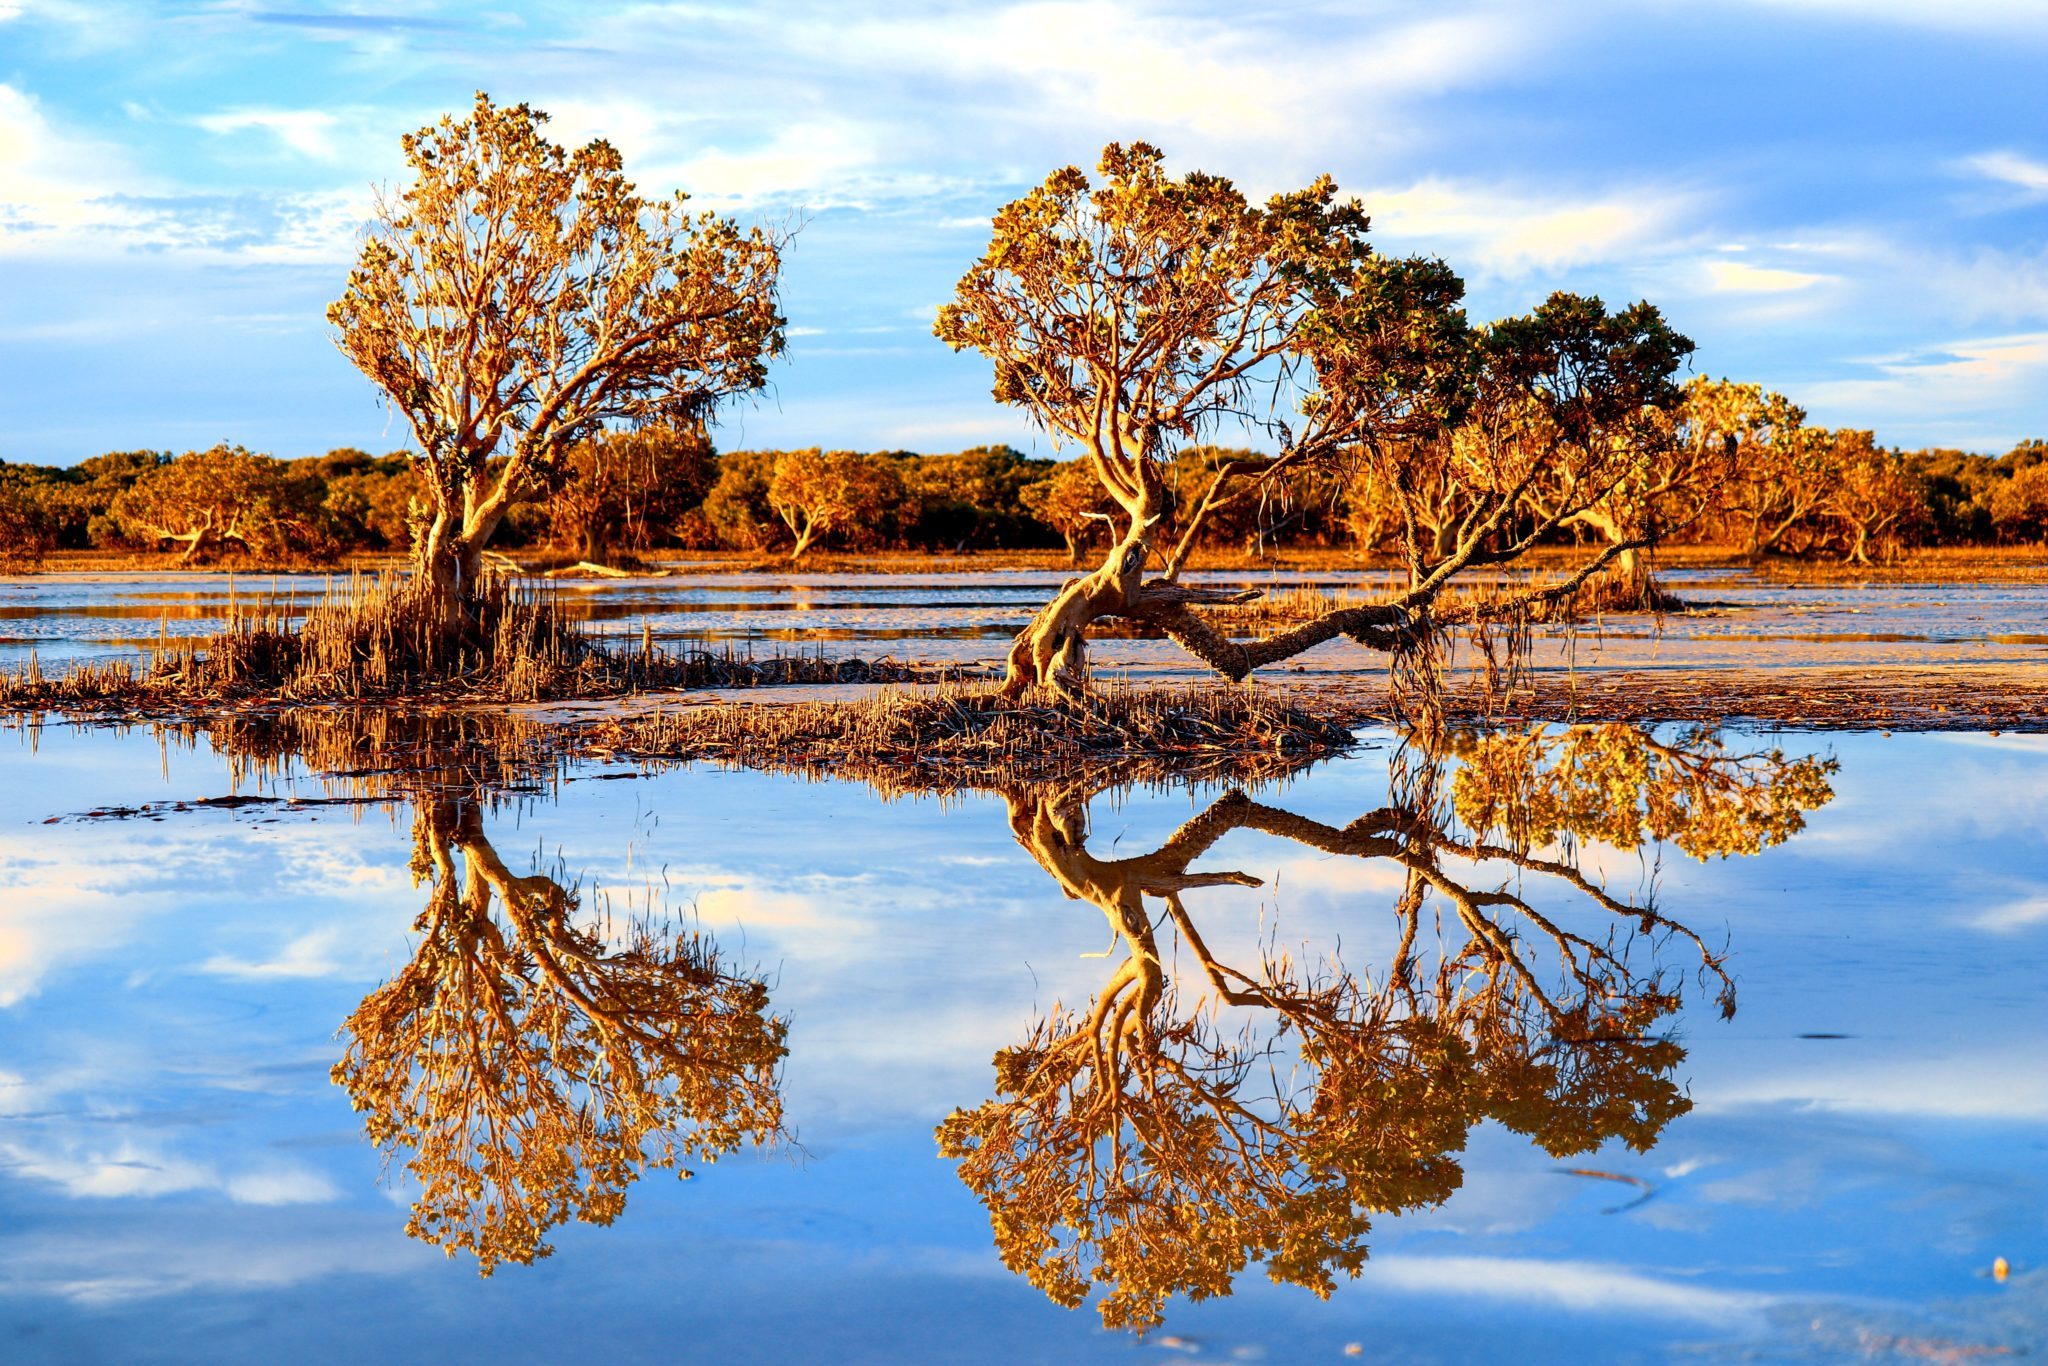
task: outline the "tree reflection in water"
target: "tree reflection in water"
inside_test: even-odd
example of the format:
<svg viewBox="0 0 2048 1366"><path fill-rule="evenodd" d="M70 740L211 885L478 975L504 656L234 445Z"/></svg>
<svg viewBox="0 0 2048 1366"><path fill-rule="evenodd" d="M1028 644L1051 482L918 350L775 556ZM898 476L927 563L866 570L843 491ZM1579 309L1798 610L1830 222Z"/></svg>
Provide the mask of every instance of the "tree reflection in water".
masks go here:
<svg viewBox="0 0 2048 1366"><path fill-rule="evenodd" d="M547 875L514 876L483 834L481 806L474 799L442 797L422 803L415 814L415 871L431 888L415 955L396 977L366 998L341 1027L347 1050L332 1075L347 1090L373 1142L386 1151L411 1150L406 1168L421 1186L407 1231L454 1253L469 1250L487 1275L500 1260L525 1263L551 1252L545 1235L572 1216L597 1225L612 1222L643 1167L674 1168L688 1160L711 1161L748 1141L765 1146L782 1133L778 1067L785 1053L785 1024L768 1013L768 988L759 978L727 970L707 935L643 922L627 927L621 942L607 944L601 925L576 924L577 895Z"/></svg>
<svg viewBox="0 0 2048 1366"><path fill-rule="evenodd" d="M346 1051L332 1070L387 1160L400 1154L419 1188L407 1231L449 1252L470 1251L487 1276L499 1262L525 1263L549 1254L548 1232L571 1218L608 1225L643 1169L712 1161L748 1142L767 1147L784 1139L780 1081L786 1026L769 1012L768 985L725 964L711 938L659 914L615 919L554 876L514 874L484 833L484 812L508 792L530 792L556 776L550 750L528 728L477 714L405 721L309 711L215 726L212 741L255 772L276 774L294 757L365 799L409 804L413 812L413 875L429 889L411 961L359 1005L340 1028Z"/></svg>
<svg viewBox="0 0 2048 1366"><path fill-rule="evenodd" d="M1087 1010L1052 1009L1020 1044L996 1054L996 1098L952 1114L938 1129L939 1148L988 1208L1003 1261L1064 1306L1079 1306L1097 1286L1106 1325L1155 1326L1169 1298L1224 1295L1245 1267L1262 1261L1272 1278L1329 1294L1337 1271L1358 1274L1372 1215L1441 1204L1462 1182L1459 1154L1473 1125L1489 1117L1562 1158L1617 1139L1642 1152L1690 1105L1673 1075L1685 1052L1666 1029L1686 975L1657 962L1664 946L1683 945L1699 980L1732 1015L1735 990L1721 958L1693 931L1653 907L1615 897L1577 865L1581 839L1626 849L1665 841L1698 858L1755 853L1796 833L1806 812L1831 800L1832 761L1733 750L1704 730L1666 741L1627 725L1457 737L1440 753L1398 753L1394 803L1337 828L1228 791L1151 853L1109 860L1089 852L1086 787L1017 789L1007 794L1014 835L1066 892L1105 911L1123 955ZM1196 871L1190 866L1229 832L1251 829L1339 857L1379 861L1403 871L1393 910L1398 947L1377 980L1330 953L1312 961L1264 950L1255 963L1231 964L1209 949L1184 894L1221 885L1259 886L1245 871ZM1200 970L1190 992L1169 981L1162 927Z"/></svg>

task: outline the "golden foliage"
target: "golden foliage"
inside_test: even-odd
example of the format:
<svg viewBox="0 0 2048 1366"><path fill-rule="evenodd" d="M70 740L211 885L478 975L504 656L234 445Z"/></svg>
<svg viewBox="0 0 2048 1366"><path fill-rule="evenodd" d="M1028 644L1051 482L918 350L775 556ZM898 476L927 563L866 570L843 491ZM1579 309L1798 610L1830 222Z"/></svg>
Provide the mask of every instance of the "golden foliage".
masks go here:
<svg viewBox="0 0 2048 1366"><path fill-rule="evenodd" d="M1685 1052L1662 1025L1681 1005L1677 980L1656 963L1655 943L1687 941L1726 1011L1733 1011L1733 982L1699 936L1648 907L1619 900L1529 839L1670 837L1719 852L1754 851L1797 829L1795 812L1827 801L1826 766L1750 754L1730 760L1714 736L1699 735L1648 751L1608 732L1548 739L1543 734L1463 742L1452 791L1492 794L1474 813L1489 823L1501 808L1530 813L1507 844L1434 815L1443 776L1439 754L1399 755L1395 802L1339 828L1227 792L1150 853L1104 859L1089 851L1085 789L1011 791L1012 831L1067 894L1102 908L1123 951L1105 987L1083 1011L1055 1006L1022 1043L995 1055L995 1097L952 1113L936 1132L940 1149L986 1206L1003 1261L1061 1305L1078 1306L1092 1294L1108 1327L1155 1327L1171 1298L1225 1295L1248 1266L1327 1296L1339 1272L1358 1274L1373 1216L1442 1203L1463 1179L1457 1156L1474 1124L1490 1117L1559 1157L1618 1140L1640 1152L1691 1105L1672 1076ZM1264 948L1255 964L1233 965L1211 951L1183 894L1218 885L1259 885L1245 872L1190 869L1226 833L1250 829L1344 858L1384 861L1402 870L1406 888L1393 907L1400 948L1378 977L1348 968L1334 952L1311 963ZM1161 923L1200 969L1196 990L1182 994L1168 978ZM1608 929L1583 931L1538 903L1539 889L1589 909ZM1629 813L1618 820L1601 803L1542 796L1597 793ZM1426 923L1438 926L1433 964L1417 949ZM1558 968L1540 971L1530 941L1553 950ZM1504 795L1518 774L1528 791Z"/></svg>
<svg viewBox="0 0 2048 1366"><path fill-rule="evenodd" d="M1615 723L1453 737L1453 746L1462 762L1452 782L1456 815L1471 830L1497 833L1519 847L1540 848L1566 838L1595 840L1628 851L1647 841L1670 843L1698 860L1735 854L1754 855L1791 837L1804 827L1805 813L1830 802L1837 761L1815 757L1789 758L1779 749L1731 750L1715 731L1692 727L1666 743L1644 728Z"/></svg>
<svg viewBox="0 0 2048 1366"><path fill-rule="evenodd" d="M415 816L415 872L431 889L413 959L353 1012L341 1029L348 1047L332 1073L365 1118L366 1134L389 1155L409 1150L404 1169L420 1184L407 1231L449 1252L471 1251L486 1276L501 1261L525 1263L549 1253L548 1232L570 1218L607 1225L623 1210L627 1189L643 1169L712 1161L747 1142L765 1147L782 1137L778 1066L786 1051L784 1023L769 1014L766 984L725 967L707 936L642 921L626 927L621 943L608 943L607 925L576 923L577 895L547 875L514 876L485 837L476 799L423 799Z"/></svg>
<svg viewBox="0 0 2048 1366"><path fill-rule="evenodd" d="M699 425L723 397L759 389L783 339L777 292L782 240L711 213L691 213L681 192L665 199L643 199L625 177L618 151L600 139L572 152L544 137L545 114L523 104L501 108L480 92L468 119L447 117L402 139L413 181L380 209L342 296L327 310L341 349L408 419L418 446L416 461L433 502L433 520L416 552L436 583L453 590L476 578L482 549L514 499L562 482L571 450L609 426Z"/></svg>

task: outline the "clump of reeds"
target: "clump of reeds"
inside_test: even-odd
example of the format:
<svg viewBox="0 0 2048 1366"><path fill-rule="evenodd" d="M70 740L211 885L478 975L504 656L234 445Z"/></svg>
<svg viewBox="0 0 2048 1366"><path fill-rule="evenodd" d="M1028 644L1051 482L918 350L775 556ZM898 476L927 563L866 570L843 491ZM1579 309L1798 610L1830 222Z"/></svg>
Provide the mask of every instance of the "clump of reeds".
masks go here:
<svg viewBox="0 0 2048 1366"><path fill-rule="evenodd" d="M455 609L400 576L352 577L295 619L277 605L232 606L225 628L186 653L166 653L145 670L123 662L81 665L56 676L44 675L32 657L27 671L0 674L0 709L130 710L153 713L232 700L347 702L413 697L478 698L516 702L612 696L655 689L748 687L774 684L933 681L964 676L964 671L881 660L829 659L821 653L756 657L733 649L674 652L657 648L645 629L635 649L585 635L561 610L552 587L493 577Z"/></svg>
<svg viewBox="0 0 2048 1366"><path fill-rule="evenodd" d="M607 722L585 740L595 751L642 759L709 759L762 770L862 779L887 794L1007 788L1047 781L1103 786L1175 778L1252 781L1275 777L1352 746L1353 728L1336 716L1314 713L1260 690L1206 686L1138 687L1112 684L1078 705L1046 695L1013 701L991 686L946 685L919 691L892 689L858 700L754 706L706 707Z"/></svg>

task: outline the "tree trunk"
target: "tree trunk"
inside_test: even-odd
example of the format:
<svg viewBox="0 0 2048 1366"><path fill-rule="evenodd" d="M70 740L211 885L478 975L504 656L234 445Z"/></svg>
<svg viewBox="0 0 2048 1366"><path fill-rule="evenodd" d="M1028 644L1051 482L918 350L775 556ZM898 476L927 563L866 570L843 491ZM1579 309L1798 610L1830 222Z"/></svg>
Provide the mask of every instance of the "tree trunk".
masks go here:
<svg viewBox="0 0 2048 1366"><path fill-rule="evenodd" d="M1134 605L1150 549L1147 518L1132 517L1129 531L1092 575L1068 581L1054 598L1015 639L1009 652L1004 694L1015 698L1032 686L1049 687L1064 698L1079 699L1090 686L1084 630L1096 618L1125 612Z"/></svg>
<svg viewBox="0 0 2048 1366"><path fill-rule="evenodd" d="M480 565L480 555L474 556L475 566L465 564L471 557L465 554L461 537L452 532L448 518L444 514L436 516L414 547L414 571L417 590L432 597L445 615L452 617L461 608L465 585L473 581L473 574Z"/></svg>
<svg viewBox="0 0 2048 1366"><path fill-rule="evenodd" d="M1063 532L1069 564L1074 567L1080 567L1084 561L1084 545L1082 537L1075 531L1070 530Z"/></svg>

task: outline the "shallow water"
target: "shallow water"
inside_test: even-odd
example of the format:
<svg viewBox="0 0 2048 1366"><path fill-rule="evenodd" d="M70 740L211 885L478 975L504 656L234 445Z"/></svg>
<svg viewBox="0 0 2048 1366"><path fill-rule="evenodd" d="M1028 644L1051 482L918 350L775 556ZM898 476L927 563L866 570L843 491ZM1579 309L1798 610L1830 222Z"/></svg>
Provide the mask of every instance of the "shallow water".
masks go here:
<svg viewBox="0 0 2048 1366"><path fill-rule="evenodd" d="M1706 614L1612 617L1576 635L1577 665L1630 669L1917 666L1961 663L2006 667L2048 664L2048 584L1848 582L1813 585L1767 584L1746 570L1669 572L1663 582L1683 599L1706 606ZM829 653L999 664L1007 642L1064 578L1041 570L927 575L754 573L687 575L663 579L564 581L554 585L572 615L639 642L644 622L654 641L674 648L731 647L763 654L817 648ZM146 576L51 575L0 580L0 667L19 668L33 652L44 667L181 648L221 626L231 612L270 607L296 612L320 595L332 581L316 576L241 577L175 573ZM1098 666L1149 678L1192 674L1187 656L1166 641L1107 639L1090 647ZM1241 571L1190 575L1193 582L1274 589L1307 586L1334 592L1381 586L1386 578L1336 573ZM1318 648L1290 664L1290 672L1339 678L1357 671L1360 653L1342 641ZM1551 632L1552 645L1535 656L1539 667L1562 667L1561 635Z"/></svg>
<svg viewBox="0 0 2048 1366"><path fill-rule="evenodd" d="M1577 756L1591 789L1566 783L1561 731L1527 751L1531 863L1463 858L1443 843L1403 995L1395 989L1405 865L1375 839L1470 840L1479 757L1427 765L1388 738L1242 799L1212 788L881 801L866 787L684 766L650 774L605 764L484 775L474 762L394 775L328 747L317 764L358 776L326 781L277 748L48 727L0 743L0 1336L7 1360L562 1360L602 1340L621 1359L908 1360L1345 1359L1412 1361L1917 1358L1955 1349L2038 1350L2048 1318L2048 1077L2038 1043L2048 1019L2048 743L1985 735L1724 737L1726 755L1785 754L1734 768L1669 730ZM1338 1169L1376 1204L1358 1280L1337 1271L1332 1299L1269 1281L1256 1255L1226 1296L1166 1299L1163 1325L1139 1345L1004 1268L983 1202L934 1141L934 1126L1003 1094L992 1061L1058 1015L1108 998L1151 943L1169 992L1143 1012L1168 1043L1096 1092L1133 1150L1228 1195L1258 1186L1247 1159L1143 1138L1159 1094L1241 1104L1238 1131L1310 1159L1271 1179L1282 1192ZM391 981L465 1020L561 961L586 1000L521 1036L527 1090L616 1116L621 1097L573 1047L597 1013L644 1028L650 961L709 963L687 989L700 1023L619 1054L654 1076L661 1039L686 1039L697 1137L720 1115L737 1146L688 1180L626 1164L624 1211L606 1227L559 1214L552 1257L494 1272L405 1232L427 1191L405 1141L376 1142L329 1071L347 1055L425 1077L368 1006ZM1520 897L1477 907L1526 968L1490 998L1470 969L1428 989L1470 938L1452 890ZM689 952L633 959L627 924L651 905L675 912ZM1636 842L1606 779L1626 771L1665 841ZM1197 1219L1213 1248L1315 1222ZM459 1068L417 1095L473 1107L498 1093ZM470 1154L437 1170L484 1173L513 1197L546 1183ZM1014 1193L1058 1170L1051 1138L1006 1167ZM1730 1020L1687 930L1721 956L1739 994ZM1252 1065L1178 1073L1202 1040ZM1120 886L1145 909L1121 931L1101 898ZM780 1068L758 1065L771 1020L787 1022ZM1150 1269L1190 1244L1154 1228ZM494 933L514 952L453 970ZM1186 885L1181 876L1221 871L1262 884ZM1258 999L1218 1006L1202 951L1226 988ZM1627 908L1650 906L1662 923L1633 938ZM549 926L597 925L581 949ZM1175 889L1202 953L1159 893ZM232 794L304 801L194 804Z"/></svg>

